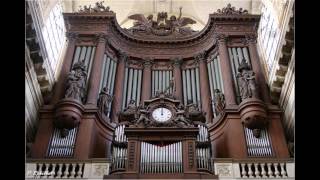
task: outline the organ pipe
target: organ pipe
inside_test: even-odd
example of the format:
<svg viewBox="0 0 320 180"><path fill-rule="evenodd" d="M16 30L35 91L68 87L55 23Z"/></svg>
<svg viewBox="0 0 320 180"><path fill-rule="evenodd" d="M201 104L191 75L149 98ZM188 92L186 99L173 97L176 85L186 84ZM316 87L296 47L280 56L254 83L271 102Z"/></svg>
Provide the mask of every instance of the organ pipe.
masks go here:
<svg viewBox="0 0 320 180"><path fill-rule="evenodd" d="M272 150L270 142L268 135L268 133L266 129L261 130L261 136L258 138L257 138L253 135L252 130L248 129L249 128L244 128L245 132L246 141L248 154L250 156L256 157L254 156L263 157L272 156Z"/></svg>
<svg viewBox="0 0 320 180"><path fill-rule="evenodd" d="M69 131L69 132L67 136L63 138L61 137L59 129L55 128L52 136L51 139L48 150L48 156L51 157L69 157L73 156L73 151L75 143L76 136L78 128L78 127L75 128Z"/></svg>

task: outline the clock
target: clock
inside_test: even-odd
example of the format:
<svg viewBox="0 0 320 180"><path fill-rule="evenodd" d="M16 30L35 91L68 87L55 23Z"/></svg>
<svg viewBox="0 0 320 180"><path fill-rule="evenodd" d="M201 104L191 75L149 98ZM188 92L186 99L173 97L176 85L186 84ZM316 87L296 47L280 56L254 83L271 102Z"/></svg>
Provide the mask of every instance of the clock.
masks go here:
<svg viewBox="0 0 320 180"><path fill-rule="evenodd" d="M165 122L171 119L172 115L172 112L168 109L164 107L158 107L160 108L156 108L152 113L152 115L153 119L159 122Z"/></svg>

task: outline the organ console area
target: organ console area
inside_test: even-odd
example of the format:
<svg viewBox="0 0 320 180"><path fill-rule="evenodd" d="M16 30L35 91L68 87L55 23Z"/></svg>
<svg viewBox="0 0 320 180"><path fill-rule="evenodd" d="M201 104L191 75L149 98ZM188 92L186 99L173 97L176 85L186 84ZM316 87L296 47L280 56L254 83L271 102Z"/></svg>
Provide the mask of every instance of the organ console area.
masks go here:
<svg viewBox="0 0 320 180"><path fill-rule="evenodd" d="M63 13L67 29L68 45L60 75L53 91L51 102L41 108L39 129L31 153L32 158L88 160L98 158L106 159L110 164L110 172L104 179L131 178L174 178L217 179L214 165L215 159L224 158L235 159L258 158L289 158L281 122L281 112L278 106L271 104L265 80L260 63L256 45L256 32L260 17L228 6L210 15L206 26L200 31L193 31L187 24L197 23L193 20L180 18L178 25L168 20L164 13L158 13L158 18L166 19L165 24L158 24L153 18L153 26L140 22L138 15L129 17L136 21L131 29L121 28L116 19L116 13L107 8L102 8L101 4L92 10L86 9L73 13Z"/></svg>

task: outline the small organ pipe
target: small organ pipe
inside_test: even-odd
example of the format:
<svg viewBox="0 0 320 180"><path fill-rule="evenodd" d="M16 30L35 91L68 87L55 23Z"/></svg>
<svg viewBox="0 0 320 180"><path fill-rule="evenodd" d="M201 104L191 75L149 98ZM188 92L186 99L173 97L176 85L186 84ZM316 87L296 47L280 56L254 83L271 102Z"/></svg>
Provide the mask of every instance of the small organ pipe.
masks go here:
<svg viewBox="0 0 320 180"><path fill-rule="evenodd" d="M137 105L141 104L140 103L141 89L141 84L142 74L142 70L138 70L138 77L137 92L137 99L136 97L137 101Z"/></svg>
<svg viewBox="0 0 320 180"><path fill-rule="evenodd" d="M191 77L190 75L191 81L191 85L192 95L192 99L193 103L195 103L196 105L197 101L196 94L195 85L196 87L195 82L195 76L194 69L190 69L191 73Z"/></svg>
<svg viewBox="0 0 320 180"><path fill-rule="evenodd" d="M126 101L127 87L128 72L128 68L125 68L124 84L124 87L122 99L122 109L125 109L126 105Z"/></svg>
<svg viewBox="0 0 320 180"><path fill-rule="evenodd" d="M133 73L133 69L130 68L129 71L129 75L128 86L127 99L126 106L127 106L131 99L132 91L132 83Z"/></svg>

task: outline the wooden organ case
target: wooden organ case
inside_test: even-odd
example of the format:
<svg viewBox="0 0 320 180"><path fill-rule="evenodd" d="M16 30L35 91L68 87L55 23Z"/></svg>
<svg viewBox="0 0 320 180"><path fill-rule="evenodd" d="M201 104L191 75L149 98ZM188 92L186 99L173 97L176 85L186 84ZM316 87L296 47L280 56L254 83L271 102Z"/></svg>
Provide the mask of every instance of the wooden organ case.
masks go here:
<svg viewBox="0 0 320 180"><path fill-rule="evenodd" d="M192 178L196 179L207 178L215 179L214 158L289 158L281 122L281 112L277 105L271 105L267 87L260 63L256 45L257 31L260 15L249 15L246 10L232 8L230 5L210 15L206 26L200 31L194 31L186 25L196 23L196 21L182 17L168 19L166 12L157 13L161 21L155 21L151 16L131 15L130 19L136 20L133 27L128 29L121 28L116 19L116 14L99 3L93 8L89 7L74 13L64 13L68 40L68 46L58 81L55 86L50 103L43 106L40 111L40 123L31 153L32 158L64 159L89 160L93 158L103 158L110 161L110 174L104 177L108 179L121 178Z"/></svg>

